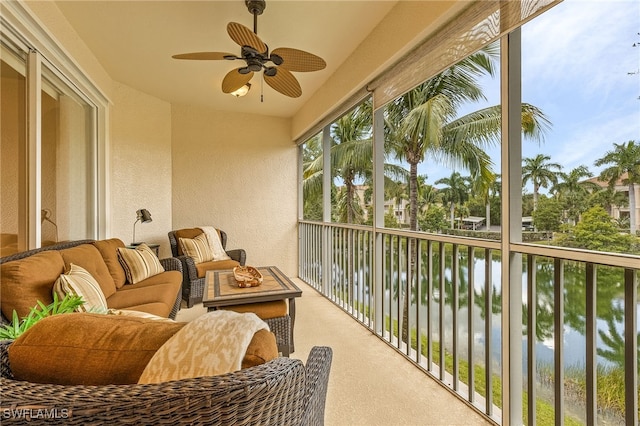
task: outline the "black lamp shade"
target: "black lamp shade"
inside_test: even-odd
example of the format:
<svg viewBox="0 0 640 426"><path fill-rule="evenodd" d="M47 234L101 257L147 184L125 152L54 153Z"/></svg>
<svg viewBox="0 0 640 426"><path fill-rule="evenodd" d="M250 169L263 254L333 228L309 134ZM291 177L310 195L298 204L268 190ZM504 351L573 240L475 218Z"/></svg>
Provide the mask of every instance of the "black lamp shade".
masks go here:
<svg viewBox="0 0 640 426"><path fill-rule="evenodd" d="M144 209L139 209L141 210L137 210L137 218L143 223L147 223L152 221L151 215L148 210Z"/></svg>

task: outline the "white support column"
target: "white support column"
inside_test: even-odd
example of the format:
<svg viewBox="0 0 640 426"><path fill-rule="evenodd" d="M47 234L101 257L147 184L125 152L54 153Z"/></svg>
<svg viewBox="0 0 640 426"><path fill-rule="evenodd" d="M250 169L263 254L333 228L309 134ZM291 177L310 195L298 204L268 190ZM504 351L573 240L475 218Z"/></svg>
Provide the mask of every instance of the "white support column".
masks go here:
<svg viewBox="0 0 640 426"><path fill-rule="evenodd" d="M26 176L26 211L20 215L20 221L26 220L25 225L21 224L21 228L26 230L26 242L28 249L41 247L41 196L41 173L42 169L41 162L41 99L42 83L41 72L42 66L39 52L31 51L28 56L27 89L27 146L25 158L25 164L26 172L22 175Z"/></svg>
<svg viewBox="0 0 640 426"><path fill-rule="evenodd" d="M323 180L322 184L323 190L322 202L323 210L323 223L331 223L331 182L332 178L331 173L331 137L330 133L331 125L327 125L323 130L323 135L322 144L323 148L322 152L323 158ZM331 239L329 234L330 228L325 226L322 233L322 289L325 295L328 294L331 285L330 281L331 277Z"/></svg>
<svg viewBox="0 0 640 426"><path fill-rule="evenodd" d="M383 235L377 232L377 229L384 227L384 109L380 108L374 112L373 121L373 137L374 163L373 167L374 191L373 197L374 213L373 228L374 240L374 288L375 332L381 335L383 328L382 304L384 299L382 270L383 260L382 240Z"/></svg>
<svg viewBox="0 0 640 426"><path fill-rule="evenodd" d="M521 425L523 416L522 391L523 382L522 347L522 254L510 253L510 244L522 240L522 217L521 173L522 150L521 143L522 136L521 111L521 33L519 28L501 38L501 93L502 115L502 148L501 153L502 175L502 189L501 226L502 232L501 249L502 325L502 377L503 389L502 424L506 426L513 425Z"/></svg>

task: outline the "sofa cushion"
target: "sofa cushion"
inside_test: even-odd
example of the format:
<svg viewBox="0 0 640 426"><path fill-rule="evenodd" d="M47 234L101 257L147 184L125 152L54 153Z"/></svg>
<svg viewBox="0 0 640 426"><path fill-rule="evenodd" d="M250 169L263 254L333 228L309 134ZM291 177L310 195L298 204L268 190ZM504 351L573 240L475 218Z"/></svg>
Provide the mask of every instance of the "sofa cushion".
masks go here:
<svg viewBox="0 0 640 426"><path fill-rule="evenodd" d="M84 302L84 304L75 309L79 312L95 312L102 313L107 311L107 302L99 284L89 272L80 266L71 263L69 271L60 275L54 284L54 291L58 296L58 300L62 300L66 295L81 296Z"/></svg>
<svg viewBox="0 0 640 426"><path fill-rule="evenodd" d="M121 288L113 295L106 299L108 308L138 310L165 317L169 316L179 294L182 283L182 274L178 271L166 271L135 284L129 284Z"/></svg>
<svg viewBox="0 0 640 426"><path fill-rule="evenodd" d="M27 315L31 309L40 301L47 305L53 302L52 291L54 283L59 276L64 272L64 261L59 251L51 250L38 253L25 258L0 264L0 305L3 315L8 319L12 318L14 309L21 318Z"/></svg>
<svg viewBox="0 0 640 426"><path fill-rule="evenodd" d="M199 278L205 277L206 271L211 270L221 270L232 269L237 266L240 266L240 263L234 260L230 259L231 260L224 260L204 262L196 265L197 274Z"/></svg>
<svg viewBox="0 0 640 426"><path fill-rule="evenodd" d="M112 276L116 289L121 288L126 282L126 276L123 268L118 259L117 252L117 247L126 247L123 241L114 237L113 239L101 240L92 242L93 245L99 250L111 276Z"/></svg>
<svg viewBox="0 0 640 426"><path fill-rule="evenodd" d="M257 332L263 330L269 333L256 337L256 342L264 337L269 340L263 342L259 352L252 349L251 360L247 360L248 364L272 359L278 356L275 338L268 330L268 326L255 315L218 311L213 311L199 317L189 323L165 343L152 358L139 379L139 383L155 383L222 374L240 370L244 359Z"/></svg>
<svg viewBox="0 0 640 426"><path fill-rule="evenodd" d="M119 316L84 313L74 313L51 316L41 320L22 335L9 347L9 360L15 379L38 383L48 383L68 385L88 385L129 384L136 383L150 359L167 340L183 327L184 323L151 320L129 316Z"/></svg>
<svg viewBox="0 0 640 426"><path fill-rule="evenodd" d="M123 248L121 247L117 248L118 258L125 272L127 278L127 282L134 284L165 271L155 253L145 244L143 243L133 249Z"/></svg>
<svg viewBox="0 0 640 426"><path fill-rule="evenodd" d="M246 313L251 312L256 314L260 318L264 320L265 319L279 318L288 314L288 308L285 300L278 300L276 301L262 302L228 306L221 307L218 309L228 310L241 313Z"/></svg>
<svg viewBox="0 0 640 426"><path fill-rule="evenodd" d="M65 263L65 270L68 272L72 263L85 269L98 283L105 297L108 297L115 293L116 289L114 281L104 260L99 250L93 244L83 244L71 248L60 250Z"/></svg>
<svg viewBox="0 0 640 426"><path fill-rule="evenodd" d="M206 235L203 233L191 239L189 238L179 238L179 244L184 255L191 257L196 265L205 262L213 260L213 253L209 245Z"/></svg>

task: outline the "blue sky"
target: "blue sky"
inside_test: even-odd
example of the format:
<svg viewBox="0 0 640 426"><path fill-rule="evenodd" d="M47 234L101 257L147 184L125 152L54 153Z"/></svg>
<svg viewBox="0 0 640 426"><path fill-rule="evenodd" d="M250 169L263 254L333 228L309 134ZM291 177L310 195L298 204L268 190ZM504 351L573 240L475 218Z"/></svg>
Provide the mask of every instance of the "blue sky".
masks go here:
<svg viewBox="0 0 640 426"><path fill-rule="evenodd" d="M523 141L523 157L532 157L540 153L551 155L551 161L561 164L566 172L580 165L586 165L595 175L601 170L592 163L613 148L613 144L634 140L640 141L640 30L640 0L566 0L522 27L522 101L538 106L554 124L541 145L527 140ZM499 76L492 80L488 78L482 82L488 99L486 104L478 104L476 109L499 103ZM418 171L427 175L429 184L452 173L451 169L425 162ZM500 153L497 148L490 152L498 170ZM458 170L464 175L466 171Z"/></svg>

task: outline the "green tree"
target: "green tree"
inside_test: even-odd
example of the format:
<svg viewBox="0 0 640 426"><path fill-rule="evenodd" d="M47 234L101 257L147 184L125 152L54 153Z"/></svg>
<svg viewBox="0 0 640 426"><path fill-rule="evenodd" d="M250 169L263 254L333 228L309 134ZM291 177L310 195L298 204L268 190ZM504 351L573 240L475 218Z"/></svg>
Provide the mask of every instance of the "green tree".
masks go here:
<svg viewBox="0 0 640 426"><path fill-rule="evenodd" d="M554 198L541 198L539 201L538 209L532 213L533 222L536 229L540 231L547 231L554 232L559 231L562 223L563 208L560 202Z"/></svg>
<svg viewBox="0 0 640 426"><path fill-rule="evenodd" d="M624 207L628 206L628 200L623 193L616 190L610 187L601 188L590 195L587 201L588 207L593 207L599 205L603 207L612 216L613 206Z"/></svg>
<svg viewBox="0 0 640 426"><path fill-rule="evenodd" d="M568 173L560 172L559 174L561 181L554 185L551 190L561 201L569 219L575 224L579 219L581 213L587 209L586 202L591 193L598 191L601 188L595 183L586 179L593 176L586 166L582 165L573 169Z"/></svg>
<svg viewBox="0 0 640 426"><path fill-rule="evenodd" d="M597 251L623 252L628 253L634 251L634 245L637 241L636 237L626 234L621 234L615 222L601 206L597 206L589 209L583 214L580 222L570 231L569 236L562 241L563 245Z"/></svg>
<svg viewBox="0 0 640 426"><path fill-rule="evenodd" d="M385 113L386 126L385 147L395 154L396 158L409 163L409 194L410 230L417 230L418 202L417 166L428 156L437 161L466 168L475 179L481 178L490 179L492 162L483 148L500 143L501 129L501 105L491 106L459 117L458 111L462 105L486 99L479 81L482 75L494 75L494 65L499 53L499 44L491 43L391 102L387 107ZM522 104L522 123L524 136L540 140L549 122L540 109L528 104ZM415 265L412 261L408 282L412 287L417 288ZM403 325L407 323L409 303L407 297L404 302ZM416 242L412 239L410 251L411 260L415 258ZM403 326L402 339L408 342L408 331Z"/></svg>
<svg viewBox="0 0 640 426"><path fill-rule="evenodd" d="M471 55L392 102L386 109L387 142L397 158L409 163L409 177L410 230L417 230L417 191L417 165L429 157L453 166L461 166L468 170L474 179L491 179L491 160L483 148L500 143L501 130L501 109L499 105L485 108L458 118L458 110L463 104L485 99L479 79L482 75L494 73L494 64L499 52L498 44L491 44ZM550 123L540 110L530 104L522 104L523 133L527 137L540 140Z"/></svg>
<svg viewBox="0 0 640 426"><path fill-rule="evenodd" d="M469 178L461 176L459 172L454 172L447 178L441 178L434 183L437 185L447 185L439 191L442 195L442 201L449 205L450 219L450 227L454 229L455 213L456 208L460 206L468 200L469 196Z"/></svg>
<svg viewBox="0 0 640 426"><path fill-rule="evenodd" d="M316 170L313 165L321 165L322 157L322 132L313 137L302 146L303 174L303 219L321 221L322 219L322 169Z"/></svg>
<svg viewBox="0 0 640 426"><path fill-rule="evenodd" d="M537 209L540 188L547 188L551 185L557 184L558 173L561 169L561 165L549 162L550 156L539 154L535 157L531 158L523 158L522 175L523 185L530 181L533 185L533 212Z"/></svg>
<svg viewBox="0 0 640 426"><path fill-rule="evenodd" d="M599 179L609 183L609 187L613 189L619 180L624 185L628 185L629 194L630 222L630 229L631 235L635 235L638 229L638 225L636 219L636 211L637 201L635 197L635 185L640 183L640 144L636 141L631 140L622 144L613 143L614 149L606 152L604 156L594 162L595 166L609 166L601 171Z"/></svg>
<svg viewBox="0 0 640 426"><path fill-rule="evenodd" d="M441 231L444 229L448 228L448 223L446 219L446 213L445 209L437 205L430 205L424 212L420 214L418 219L420 228L422 231L437 232Z"/></svg>

